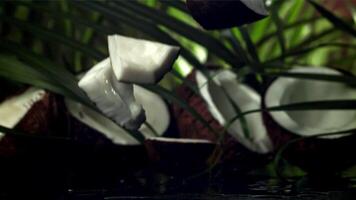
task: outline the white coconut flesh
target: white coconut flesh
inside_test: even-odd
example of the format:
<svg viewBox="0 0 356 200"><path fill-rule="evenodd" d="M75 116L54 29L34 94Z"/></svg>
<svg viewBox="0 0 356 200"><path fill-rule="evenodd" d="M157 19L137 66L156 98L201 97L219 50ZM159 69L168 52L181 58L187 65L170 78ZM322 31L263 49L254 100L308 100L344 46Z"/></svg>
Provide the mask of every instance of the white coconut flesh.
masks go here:
<svg viewBox="0 0 356 200"><path fill-rule="evenodd" d="M242 3L247 7L252 10L256 13L260 15L268 16L266 15L268 15L268 11L266 9L265 5L264 0L241 0Z"/></svg>
<svg viewBox="0 0 356 200"><path fill-rule="evenodd" d="M145 114L142 106L138 103L136 101L133 94L133 85L117 81L114 75L111 65L110 59L107 58L96 65L85 74L83 78L79 82L79 87L85 91L88 96L105 115L113 120L120 125L128 129L134 130L138 129L145 120Z"/></svg>
<svg viewBox="0 0 356 200"><path fill-rule="evenodd" d="M133 93L133 84L146 83L157 83L171 68L173 63L177 57L179 52L179 47L167 45L160 43L117 35L108 36L109 52L110 56L96 65L86 73L79 83L79 87L85 91L88 96L96 105L101 112L121 126L131 130L137 130L143 124L146 119L144 110L140 104L136 102Z"/></svg>
<svg viewBox="0 0 356 200"><path fill-rule="evenodd" d="M44 90L32 87L31 87L24 92L18 95L9 98L3 101L0 105L0 125L5 127L8 128L12 128L16 126L25 116L35 103L39 101L43 98L45 94ZM1 133L0 132L0 140L4 135L5 134Z"/></svg>
<svg viewBox="0 0 356 200"><path fill-rule="evenodd" d="M140 143L121 127L100 113L94 111L84 106L79 103L66 99L66 104L69 111L75 118L84 124L101 133L111 140L114 143L120 145L136 145ZM146 112L146 122L152 126L154 130L158 135L162 135L167 129L169 125L170 121L170 117L168 109L166 103L157 95L139 86L134 85L133 89L134 93L137 103L141 104ZM155 135L150 128L143 124L139 130L146 137L154 137Z"/></svg>
<svg viewBox="0 0 356 200"><path fill-rule="evenodd" d="M232 120L237 114L233 106L223 90L223 88L230 97L240 109L242 112L261 108L261 98L253 89L243 84L238 82L236 75L232 72L228 70L219 70L221 71L212 72L210 77L213 77L214 84L207 79L201 72L196 72L196 77L197 83L200 89L200 93L207 104L209 110L212 115L220 124L224 126ZM273 147L263 122L261 113L254 113L245 116L250 135L246 138L241 124L239 120L237 120L228 127L227 131L242 144L247 148L258 153L267 153L273 150Z"/></svg>
<svg viewBox="0 0 356 200"><path fill-rule="evenodd" d="M170 70L179 53L179 47L173 46L151 41L132 38L119 35L108 36L108 42L110 57L114 73L118 81L140 84L156 83Z"/></svg>
<svg viewBox="0 0 356 200"><path fill-rule="evenodd" d="M342 83L326 81L301 79L281 77L273 82L267 91L265 98L265 103L267 107L279 106L288 104L329 100L356 100L356 89ZM275 121L282 127L293 133L303 136L312 136L317 134L341 131L356 128L356 111L352 110L311 110L307 111L286 111L270 112L270 114ZM310 73L332 75L341 75L341 73L335 70L321 67L297 67L290 70L290 72L299 73ZM346 136L344 135L334 135L322 137L331 139Z"/></svg>

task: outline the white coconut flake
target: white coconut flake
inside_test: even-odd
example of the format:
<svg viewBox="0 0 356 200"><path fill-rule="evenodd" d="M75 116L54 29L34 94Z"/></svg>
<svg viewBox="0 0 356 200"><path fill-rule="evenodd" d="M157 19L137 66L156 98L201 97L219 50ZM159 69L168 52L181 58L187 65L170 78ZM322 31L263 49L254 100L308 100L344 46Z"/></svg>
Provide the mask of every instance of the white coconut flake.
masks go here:
<svg viewBox="0 0 356 200"><path fill-rule="evenodd" d="M235 111L232 104L222 89L223 87L227 93L234 102L238 105L242 112L250 110L261 109L261 100L259 95L254 90L243 84L238 82L235 74L228 70L221 70L211 74L214 80L214 84L207 79L201 72L197 72L196 77L200 92L207 104L209 110L212 115L221 125L225 125L235 117L237 113ZM248 139L244 134L240 121L238 119L228 127L228 133L234 137L242 144L250 150L260 153L267 153L272 151L273 147L263 122L261 113L254 113L245 116L250 135Z"/></svg>
<svg viewBox="0 0 356 200"><path fill-rule="evenodd" d="M179 47L173 46L151 41L127 37L119 35L108 36L108 42L110 57L114 73L118 81L130 83L139 83L143 84L156 83L170 70L179 53Z"/></svg>
<svg viewBox="0 0 356 200"><path fill-rule="evenodd" d="M254 11L255 13L266 16L268 15L268 10L267 12L264 0L241 0L245 5L246 6L250 9Z"/></svg>
<svg viewBox="0 0 356 200"><path fill-rule="evenodd" d="M138 129L145 120L145 114L143 109L141 105L137 103L134 97L133 92L133 85L117 81L112 70L110 59L107 58L96 65L90 70L87 73L79 82L79 87L85 91L88 96L105 115L113 120L120 125L128 129L134 130Z"/></svg>
<svg viewBox="0 0 356 200"><path fill-rule="evenodd" d="M16 126L23 118L35 103L39 101L43 98L45 94L44 90L32 87L31 87L23 93L19 95L11 97L12 98L7 99L0 104L0 125L8 128L12 128ZM4 134L0 132L0 139L2 138Z"/></svg>
<svg viewBox="0 0 356 200"><path fill-rule="evenodd" d="M162 98L156 94L144 88L137 85L134 85L134 95L138 103L140 103L145 111L146 116L147 120L146 122L150 124L158 135L162 135L167 129L169 125L170 119L170 115L166 104ZM146 135L154 135L154 132L144 124L144 125L141 126L139 130Z"/></svg>

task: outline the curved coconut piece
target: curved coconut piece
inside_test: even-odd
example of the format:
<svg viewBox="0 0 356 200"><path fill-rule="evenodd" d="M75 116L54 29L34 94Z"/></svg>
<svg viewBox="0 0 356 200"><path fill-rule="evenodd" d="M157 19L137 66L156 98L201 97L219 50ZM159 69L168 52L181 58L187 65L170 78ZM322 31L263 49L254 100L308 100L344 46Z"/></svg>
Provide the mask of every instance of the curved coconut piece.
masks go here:
<svg viewBox="0 0 356 200"><path fill-rule="evenodd" d="M93 129L109 138L113 143L121 145L135 145L140 143L135 139L128 133L122 128L112 121L103 115L84 106L79 103L66 99L66 104L69 111L71 115L81 122ZM157 95L139 86L135 85L133 87L133 92L137 102L141 105L146 112L147 123L149 123L154 129L158 135L162 135L167 129L169 125L170 121L170 117L169 112L167 106L163 100ZM155 136L151 129L144 124L139 129L146 137L150 137Z"/></svg>
<svg viewBox="0 0 356 200"><path fill-rule="evenodd" d="M196 77L197 83L200 89L200 93L206 102L209 110L213 116L220 124L225 125L236 116L233 106L222 89L223 88L230 97L236 104L240 108L242 112L250 110L261 109L261 100L259 95L253 90L247 86L238 82L235 74L228 70L220 70L215 72L211 73L214 83L210 82L201 72L197 72ZM227 131L247 148L255 152L262 153L267 153L271 152L273 148L262 119L261 113L254 113L245 116L250 135L248 139L244 134L240 121L238 119L228 127Z"/></svg>
<svg viewBox="0 0 356 200"><path fill-rule="evenodd" d="M0 125L10 128L14 128L28 134L45 135L49 134L58 136L62 135L67 130L65 113L63 112L63 103L62 98L38 88L31 87L24 91L8 98L0 104ZM8 156L14 155L14 153L20 151L20 149L26 151L25 147L28 141L21 138L8 135L4 135L0 132L0 154Z"/></svg>
<svg viewBox="0 0 356 200"><path fill-rule="evenodd" d="M265 95L265 103L266 107L280 106L288 104L328 100L340 100L345 99L356 100L356 89L342 83L326 81L311 80L291 78L280 77L273 82L269 87ZM289 131L301 136L311 136L322 133L334 132L356 128L356 111L352 110L314 110L312 111L285 111L271 112L269 113L276 122ZM313 73L331 75L341 75L341 73L336 70L325 68L297 67L289 71L293 73ZM323 138L333 139L347 136L345 135L334 135L330 136L324 136Z"/></svg>
<svg viewBox="0 0 356 200"><path fill-rule="evenodd" d="M217 148L223 148L223 154L222 154L218 165L224 175L225 174L232 179L238 177L242 174L245 174L252 169L258 168L265 165L270 161L268 155L257 153L250 150L242 144L237 141L231 134L227 134L224 138L220 147ZM182 108L178 105L172 104L175 124L176 125L179 137L184 138L204 139L216 143L219 141L219 136L216 135L202 123L198 120L188 111ZM176 88L176 94L190 106L195 109L198 114L218 133L220 133L225 130L216 119L212 115L210 111L209 113L208 107L204 99L198 94L185 84L183 84ZM192 71L186 78L193 84L196 84L196 71ZM206 66L211 70L212 66Z"/></svg>
<svg viewBox="0 0 356 200"><path fill-rule="evenodd" d="M123 82L141 84L157 83L171 68L179 53L179 47L168 45L161 43L145 40L132 38L119 35L108 36L108 43L110 58L115 75L118 81Z"/></svg>
<svg viewBox="0 0 356 200"><path fill-rule="evenodd" d="M115 77L111 65L110 59L108 58L97 64L87 72L84 76L79 82L79 87L83 89L89 97L104 114L115 121L117 123L125 128L133 130L138 129L145 120L145 114L143 109L141 105L135 101L133 93L133 86L134 85L120 82L118 82Z"/></svg>
<svg viewBox="0 0 356 200"><path fill-rule="evenodd" d="M302 140L289 145L283 155L289 162L298 166L312 174L328 174L340 171L355 164L356 160L349 153L355 151L356 136L354 134L350 135L340 135L326 136ZM264 112L264 120L270 136L277 150L278 149L299 136L310 136L324 132L345 130L349 128L342 125L349 126L346 119L349 117L353 118L352 111L323 110L321 111L316 110L314 111L288 111ZM352 98L355 93L355 89L341 83L313 80L289 78L280 77L274 80L265 93L264 106L267 107L299 102ZM299 73L313 73L337 75L341 73L332 69L324 68L296 67L289 72ZM309 123L306 119L316 123L315 124ZM323 120L332 120L327 123ZM333 120L334 117L343 119L337 119Z"/></svg>
<svg viewBox="0 0 356 200"><path fill-rule="evenodd" d="M240 26L254 22L258 20L262 19L268 15L268 11L267 11L263 0L239 0L229 1L207 0L187 0L187 6L191 14L196 21L204 28L209 30L216 29L222 29L231 28L235 26Z"/></svg>
<svg viewBox="0 0 356 200"><path fill-rule="evenodd" d="M16 96L11 97L7 99L0 104L0 116L2 116L0 121L0 125L8 128L12 128L16 126L25 116L36 102L42 100L46 93L44 90L36 88L30 88L23 93ZM4 135L5 134L1 133L0 132L0 140Z"/></svg>

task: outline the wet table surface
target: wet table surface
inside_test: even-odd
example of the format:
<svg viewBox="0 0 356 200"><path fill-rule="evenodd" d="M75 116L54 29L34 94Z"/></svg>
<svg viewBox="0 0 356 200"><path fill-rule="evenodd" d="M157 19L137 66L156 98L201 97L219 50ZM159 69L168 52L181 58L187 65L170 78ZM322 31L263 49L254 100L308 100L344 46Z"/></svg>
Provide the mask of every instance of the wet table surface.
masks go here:
<svg viewBox="0 0 356 200"><path fill-rule="evenodd" d="M115 200L130 199L134 200L143 199L172 200L213 200L211 199L222 200L349 200L356 199L356 193L352 192L338 192L329 192L319 193L315 192L291 195L265 195L243 194L239 195L233 194L235 195L217 194L213 195L199 194L187 194L165 195L139 196L115 196L95 194L79 194L71 196L74 199L102 199Z"/></svg>
<svg viewBox="0 0 356 200"><path fill-rule="evenodd" d="M356 199L356 179L350 178L341 178L325 176L310 178L301 177L284 180L258 175L249 175L243 170L237 172L233 169L223 174L224 169L198 176L185 176L177 174L171 175L182 169L178 167L160 168L148 163L141 157L143 149L117 150L80 147L46 142L46 147L41 143L36 142L29 148L23 150L24 153L12 158L0 158L0 199L40 199L67 199L84 200L91 199L95 200L106 199L157 199L161 200L168 199L195 200L204 199L271 200L275 199L302 200L339 200ZM126 155L119 158L118 154Z"/></svg>
<svg viewBox="0 0 356 200"><path fill-rule="evenodd" d="M190 193L187 191L196 191L195 187L200 188L195 185L200 183L192 181L194 182L185 186L178 183L173 180L173 185L178 184L175 188L170 190L166 188L164 189L169 190L161 194L135 194L132 191L125 195L121 192L117 192L108 190L69 190L65 196L65 199L110 199L114 200L129 199L151 199L164 200L168 199L179 200L209 200L213 199L220 200L268 200L349 200L356 199L356 191L352 188L347 188L345 185L341 186L336 183L336 185L321 184L317 187L312 187L310 181L308 183L297 183L300 182L307 182L309 181L303 178L298 181L292 181L289 183L282 182L277 179L259 180L248 183L237 183L236 181L237 186L228 187L220 190L221 193L216 193L219 191L205 188L197 193ZM233 182L223 184L234 184ZM299 184L303 186L295 186Z"/></svg>

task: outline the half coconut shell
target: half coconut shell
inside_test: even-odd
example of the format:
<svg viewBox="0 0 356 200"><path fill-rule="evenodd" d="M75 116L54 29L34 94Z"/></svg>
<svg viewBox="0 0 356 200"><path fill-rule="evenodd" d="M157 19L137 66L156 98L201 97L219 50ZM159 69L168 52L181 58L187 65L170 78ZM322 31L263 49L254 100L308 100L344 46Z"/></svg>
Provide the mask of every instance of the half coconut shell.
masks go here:
<svg viewBox="0 0 356 200"><path fill-rule="evenodd" d="M314 136L324 133L331 133L355 128L356 112L352 110L314 110L310 111L290 111L264 112L264 120L271 138L277 150L291 140L297 138ZM356 160L349 153L355 151L356 134L341 134L305 139L291 144L284 153L285 158L292 163L313 174L318 173L325 173L336 172L346 168L356 163ZM274 80L268 88L265 94L264 103L264 107L270 107L288 104L312 101L349 99L356 99L356 89L342 83L281 77ZM320 67L316 68L308 67L297 67L289 71L293 73L311 73L331 75L343 75L336 70Z"/></svg>
<svg viewBox="0 0 356 200"><path fill-rule="evenodd" d="M19 94L17 94L6 99L0 104L0 115L3 116L0 122L1 125L9 128L14 128L25 133L37 135L60 136L64 134L66 130L65 120L66 120L63 110L64 106L62 98L58 96L40 89L31 87ZM16 151L22 146L23 138L7 135L3 135L0 141L0 155L14 155Z"/></svg>
<svg viewBox="0 0 356 200"><path fill-rule="evenodd" d="M229 134L226 134L225 139L220 147L222 147L223 153L221 161L226 172L230 174L235 173L245 172L257 166L260 166L266 162L266 155L255 153L255 149L252 149L248 146L241 144L239 140ZM200 122L186 110L176 105L173 105L174 114L178 127L180 137L184 138L205 139L209 140L216 143L218 139L215 134L210 131L207 127ZM221 133L224 129L212 112L210 108L211 105L207 104L205 99L199 94L197 94L187 86L181 85L176 90L177 95L185 101L199 113L216 131ZM196 71L194 71L186 78L192 83L198 85L196 79ZM259 123L262 124L262 119Z"/></svg>

